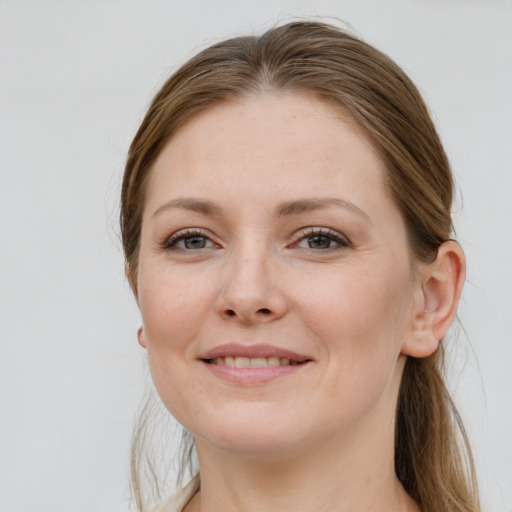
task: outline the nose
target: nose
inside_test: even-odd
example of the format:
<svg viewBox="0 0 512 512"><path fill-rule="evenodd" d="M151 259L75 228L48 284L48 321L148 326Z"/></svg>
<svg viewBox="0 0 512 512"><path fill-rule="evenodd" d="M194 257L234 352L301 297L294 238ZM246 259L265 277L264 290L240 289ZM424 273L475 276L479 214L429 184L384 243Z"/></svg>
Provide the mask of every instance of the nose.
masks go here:
<svg viewBox="0 0 512 512"><path fill-rule="evenodd" d="M217 312L227 320L247 325L270 322L281 318L287 312L287 303L279 279L279 269L269 253L261 248L255 249L253 245L252 249L236 252L226 259L223 270L221 288L217 302Z"/></svg>

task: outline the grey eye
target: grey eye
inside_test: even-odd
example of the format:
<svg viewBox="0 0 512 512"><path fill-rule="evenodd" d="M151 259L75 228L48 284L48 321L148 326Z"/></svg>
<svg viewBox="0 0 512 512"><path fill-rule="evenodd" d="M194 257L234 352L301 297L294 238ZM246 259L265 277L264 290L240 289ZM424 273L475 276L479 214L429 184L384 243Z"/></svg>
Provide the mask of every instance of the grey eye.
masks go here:
<svg viewBox="0 0 512 512"><path fill-rule="evenodd" d="M327 236L323 235L316 235L307 238L307 244L310 249L326 249L331 248L334 243L332 239Z"/></svg>
<svg viewBox="0 0 512 512"><path fill-rule="evenodd" d="M211 246L211 242L206 237L200 236L192 236L188 237L182 239L178 244L179 245L181 241L181 243L185 249L192 249L190 250L198 249L202 249L208 246L209 242Z"/></svg>
<svg viewBox="0 0 512 512"><path fill-rule="evenodd" d="M349 243L339 233L320 230L315 230L302 237L296 244L297 247L317 251L325 251L331 249L340 249L349 246Z"/></svg>
<svg viewBox="0 0 512 512"><path fill-rule="evenodd" d="M172 250L191 251L205 249L215 247L215 245L209 237L199 232L189 231L191 232L184 232L182 231L175 234L168 239L163 246L165 249Z"/></svg>

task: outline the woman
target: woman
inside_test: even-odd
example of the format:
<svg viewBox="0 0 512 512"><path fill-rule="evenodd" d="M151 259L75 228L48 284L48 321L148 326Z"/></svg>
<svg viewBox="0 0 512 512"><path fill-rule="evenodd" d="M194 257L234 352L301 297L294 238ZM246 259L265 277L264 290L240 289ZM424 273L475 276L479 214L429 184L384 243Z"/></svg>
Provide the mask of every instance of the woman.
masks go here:
<svg viewBox="0 0 512 512"><path fill-rule="evenodd" d="M365 43L335 27L315 22L298 22L273 29L261 36L227 40L202 51L173 75L156 96L130 148L123 184L121 222L127 274L143 317L138 342L147 349L152 378L164 405L193 436L200 473L184 491L160 504L158 511L421 511L480 511L470 451L460 420L443 383L442 340L454 318L464 279L465 261L461 247L451 239L452 178L447 159L421 97L407 76L388 58Z"/></svg>

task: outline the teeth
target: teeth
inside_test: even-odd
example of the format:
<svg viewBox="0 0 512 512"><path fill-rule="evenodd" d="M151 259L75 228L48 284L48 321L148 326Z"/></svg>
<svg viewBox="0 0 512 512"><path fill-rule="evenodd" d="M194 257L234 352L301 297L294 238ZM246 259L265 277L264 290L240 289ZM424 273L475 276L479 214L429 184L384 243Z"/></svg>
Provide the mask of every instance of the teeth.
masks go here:
<svg viewBox="0 0 512 512"><path fill-rule="evenodd" d="M247 357L236 357L235 360L235 367L240 368L249 368L251 365L251 359Z"/></svg>
<svg viewBox="0 0 512 512"><path fill-rule="evenodd" d="M250 366L254 368L259 368L266 367L268 366L266 358L251 358L250 361Z"/></svg>
<svg viewBox="0 0 512 512"><path fill-rule="evenodd" d="M212 360L213 364L222 365L230 367L243 368L259 368L296 365L300 363L296 361L292 361L287 358L281 358L273 356L268 358L262 357L253 358L228 356L224 357L218 357Z"/></svg>

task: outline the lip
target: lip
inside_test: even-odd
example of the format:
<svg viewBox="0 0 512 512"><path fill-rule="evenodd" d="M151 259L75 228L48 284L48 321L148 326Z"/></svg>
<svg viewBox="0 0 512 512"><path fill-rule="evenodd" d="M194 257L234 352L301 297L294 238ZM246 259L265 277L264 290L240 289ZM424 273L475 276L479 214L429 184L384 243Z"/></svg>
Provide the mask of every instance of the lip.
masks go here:
<svg viewBox="0 0 512 512"><path fill-rule="evenodd" d="M261 344L252 345L230 344L224 344L216 347L201 355L198 359L214 376L230 383L245 386L251 386L263 384L295 374L310 366L308 363L313 361L312 358L289 350L269 345ZM288 359L298 364L256 368L243 368L231 367L223 365L212 364L211 360L228 356L235 357L262 358L276 357Z"/></svg>
<svg viewBox="0 0 512 512"><path fill-rule="evenodd" d="M265 358L274 357L285 358L298 363L302 363L313 360L311 357L288 350L270 345L263 344L245 345L234 343L217 346L201 355L197 358L206 361L208 361L216 358L229 356L234 357Z"/></svg>

